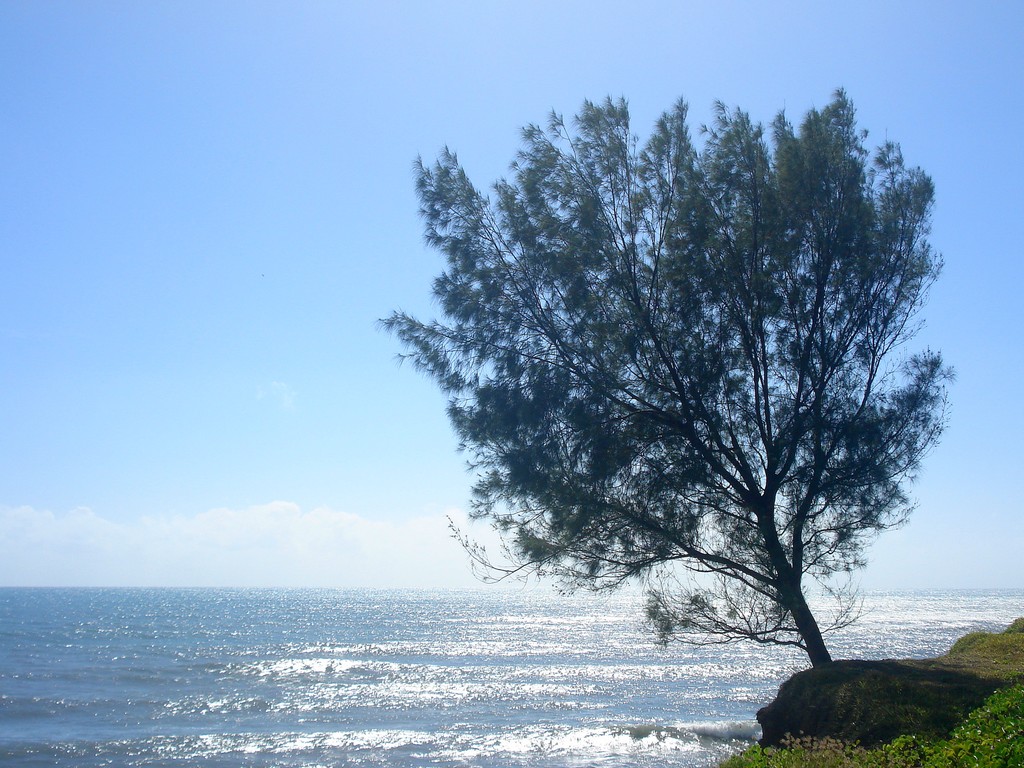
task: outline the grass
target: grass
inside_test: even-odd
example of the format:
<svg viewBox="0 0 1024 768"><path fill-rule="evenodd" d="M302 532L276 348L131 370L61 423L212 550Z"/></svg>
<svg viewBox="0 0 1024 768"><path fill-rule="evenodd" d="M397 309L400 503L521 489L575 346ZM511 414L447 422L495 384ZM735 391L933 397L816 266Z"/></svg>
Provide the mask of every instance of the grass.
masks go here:
<svg viewBox="0 0 1024 768"><path fill-rule="evenodd" d="M998 634L979 632L971 633L959 639L953 646L947 655L937 660L948 667L968 670L974 674L998 680L1012 679L1016 676L1024 676L1024 621L1018 619L1006 632Z"/></svg>

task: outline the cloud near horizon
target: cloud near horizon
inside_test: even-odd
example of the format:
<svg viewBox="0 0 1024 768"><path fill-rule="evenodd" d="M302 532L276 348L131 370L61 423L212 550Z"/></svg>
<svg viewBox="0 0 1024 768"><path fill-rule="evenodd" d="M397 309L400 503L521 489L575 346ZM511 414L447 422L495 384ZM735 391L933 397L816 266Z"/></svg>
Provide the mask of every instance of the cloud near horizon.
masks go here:
<svg viewBox="0 0 1024 768"><path fill-rule="evenodd" d="M277 501L244 509L217 508L191 516L177 515L151 516L128 522L111 521L84 507L60 515L30 507L0 507L0 586L236 586L443 587L475 584L465 553L450 535L448 517L462 527L467 520L460 510L397 521L381 521L323 507L305 511L292 502Z"/></svg>

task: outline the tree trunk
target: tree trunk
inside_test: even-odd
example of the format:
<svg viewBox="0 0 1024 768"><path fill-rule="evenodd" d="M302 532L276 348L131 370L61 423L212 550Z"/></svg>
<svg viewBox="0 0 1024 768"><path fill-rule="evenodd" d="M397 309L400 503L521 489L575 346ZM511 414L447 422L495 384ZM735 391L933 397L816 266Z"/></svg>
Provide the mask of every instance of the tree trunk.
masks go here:
<svg viewBox="0 0 1024 768"><path fill-rule="evenodd" d="M792 593L789 607L797 627L805 646L806 651L813 667L818 667L831 663L832 658L825 644L819 627L803 595L799 585Z"/></svg>
<svg viewBox="0 0 1024 768"><path fill-rule="evenodd" d="M755 512L766 550L779 577L776 585L780 604L791 613L812 665L818 667L831 663L832 658L825 644L819 627L804 597L801 582L801 572L791 564L780 542L775 527L774 507L775 499L775 491L767 492L759 507L755 507Z"/></svg>

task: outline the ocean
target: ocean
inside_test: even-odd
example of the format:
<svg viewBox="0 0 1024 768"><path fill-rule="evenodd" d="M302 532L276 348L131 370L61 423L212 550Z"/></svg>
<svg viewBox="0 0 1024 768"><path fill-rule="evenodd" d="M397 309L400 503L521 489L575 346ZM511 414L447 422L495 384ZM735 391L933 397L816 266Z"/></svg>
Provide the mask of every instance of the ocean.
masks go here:
<svg viewBox="0 0 1024 768"><path fill-rule="evenodd" d="M709 766L752 743L760 734L754 715L791 673L808 665L802 653L747 644L700 648L679 644L657 645L642 620L642 597L635 594L562 596L543 589L482 588L451 591L380 591L216 589L0 589L0 765L11 768L34 766L249 766L291 768L350 766L554 767L583 766ZM999 630L1024 612L1024 591L867 593L861 621L830 642L835 658L927 657L945 652L956 638L975 629Z"/></svg>

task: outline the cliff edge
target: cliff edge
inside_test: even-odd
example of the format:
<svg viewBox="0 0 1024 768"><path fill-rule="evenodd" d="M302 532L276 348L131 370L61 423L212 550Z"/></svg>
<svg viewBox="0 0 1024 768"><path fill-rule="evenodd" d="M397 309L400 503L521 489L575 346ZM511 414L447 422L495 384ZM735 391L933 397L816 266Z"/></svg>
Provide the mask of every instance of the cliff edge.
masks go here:
<svg viewBox="0 0 1024 768"><path fill-rule="evenodd" d="M933 739L943 738L998 688L1024 679L1024 618L1020 618L1002 633L974 632L958 640L946 655L929 660L841 661L800 672L783 683L775 700L756 714L762 728L761 746L778 746L787 735L835 738L869 747L885 743L901 735L916 735Z"/></svg>

